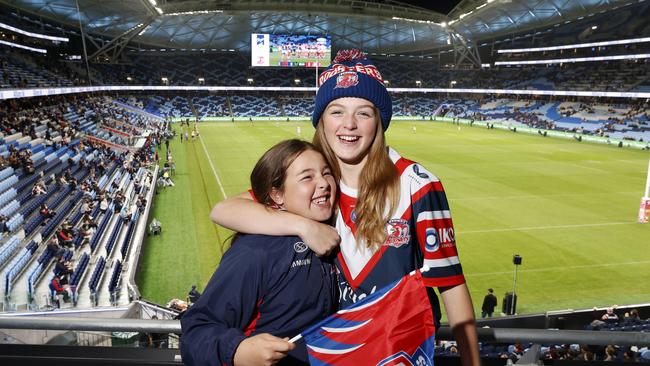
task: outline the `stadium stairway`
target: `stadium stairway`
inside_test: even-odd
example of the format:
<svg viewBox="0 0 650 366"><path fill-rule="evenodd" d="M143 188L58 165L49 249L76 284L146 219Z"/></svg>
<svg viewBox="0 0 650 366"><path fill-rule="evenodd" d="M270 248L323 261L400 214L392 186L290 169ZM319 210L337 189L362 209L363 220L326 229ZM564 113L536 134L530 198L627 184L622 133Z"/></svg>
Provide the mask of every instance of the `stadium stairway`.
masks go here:
<svg viewBox="0 0 650 366"><path fill-rule="evenodd" d="M48 251L46 244L49 239L53 235L55 230L64 219L68 219L74 222L78 220L80 215L76 207L80 204L80 200L83 195L82 191L77 191L71 196L71 188L68 186L64 187L58 187L59 189L50 199L50 206L53 210L56 208L57 213L46 225L41 228L40 223L33 228L29 224L38 221L38 211L34 214L36 221L31 221L27 224L24 231L28 236L41 243L35 251L29 261L27 261L20 271L12 280L11 302L17 304L27 304L35 296L34 287L38 280L46 277L48 285L52 275L42 275L50 271L54 264L53 257ZM84 179L88 173L88 169L78 169L77 165L76 168L72 173L77 179ZM41 230L31 235L35 229ZM45 195L34 198L48 197Z"/></svg>
<svg viewBox="0 0 650 366"><path fill-rule="evenodd" d="M82 266L84 270L79 276L78 282L74 289L73 297L77 307L84 308L109 306L117 304L125 304L129 302L127 286L121 286L123 273L130 242L133 238L133 232L138 225L146 225L146 220L136 212L132 214L131 219L127 222L117 213L113 212L112 205L107 212L100 220L104 225L103 230L101 224L93 238L94 246L83 246L75 255L74 266L80 266L80 258L88 258ZM144 169L140 169L133 180L118 170L112 179L104 181L109 189L113 180L118 181L118 188L126 192L125 208L133 203L137 195L133 190L134 182L138 180L143 183L145 179ZM48 287L52 274L47 274L35 287L35 301L39 307L47 307ZM72 303L62 304L65 309L76 305ZM111 293L117 291L116 295Z"/></svg>

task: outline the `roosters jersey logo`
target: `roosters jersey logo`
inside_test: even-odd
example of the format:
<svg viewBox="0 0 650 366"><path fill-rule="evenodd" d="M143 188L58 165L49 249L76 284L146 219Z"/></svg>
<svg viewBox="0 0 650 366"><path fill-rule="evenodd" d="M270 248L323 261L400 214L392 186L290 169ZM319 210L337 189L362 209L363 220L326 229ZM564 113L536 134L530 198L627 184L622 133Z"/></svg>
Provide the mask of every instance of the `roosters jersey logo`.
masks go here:
<svg viewBox="0 0 650 366"><path fill-rule="evenodd" d="M393 247L398 248L410 241L409 226L407 221L403 219L391 219L388 223L386 229L388 236L386 240L385 244Z"/></svg>

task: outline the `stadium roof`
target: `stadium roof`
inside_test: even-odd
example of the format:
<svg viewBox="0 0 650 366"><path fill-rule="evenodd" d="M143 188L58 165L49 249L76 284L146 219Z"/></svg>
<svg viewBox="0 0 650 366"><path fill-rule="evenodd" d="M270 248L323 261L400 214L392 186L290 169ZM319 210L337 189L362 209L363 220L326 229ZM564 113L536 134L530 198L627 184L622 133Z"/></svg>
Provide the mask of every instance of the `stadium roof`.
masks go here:
<svg viewBox="0 0 650 366"><path fill-rule="evenodd" d="M128 36L129 45L134 46L167 48L248 51L250 47L250 33L331 35L334 49L357 47L369 52L390 54L394 53L425 52L448 46L450 34L459 35L470 43L545 27L628 4L631 0L473 0L453 1L433 6L424 1L289 0L222 0L78 0L84 31L111 39ZM73 0L0 0L0 2L38 16L78 28L77 2ZM453 8L447 15L442 12Z"/></svg>

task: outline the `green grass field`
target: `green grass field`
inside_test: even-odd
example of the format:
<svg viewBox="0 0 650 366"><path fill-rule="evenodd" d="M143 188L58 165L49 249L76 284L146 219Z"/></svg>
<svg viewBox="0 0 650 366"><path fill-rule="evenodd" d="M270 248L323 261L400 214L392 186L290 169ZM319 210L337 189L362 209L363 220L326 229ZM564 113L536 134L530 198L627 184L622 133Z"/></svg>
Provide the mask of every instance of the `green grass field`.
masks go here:
<svg viewBox="0 0 650 366"><path fill-rule="evenodd" d="M493 286L500 302L504 293L512 290L514 265L511 257L516 253L523 257L523 265L518 268L518 313L533 313L551 310L588 308L598 306L645 303L650 301L650 225L636 224L636 217L645 181L649 152L499 131L441 123L393 121L387 134L388 142L403 155L422 164L441 178L450 202L461 260L475 306L478 310L487 288ZM228 197L248 188L248 176L254 164L264 151L280 140L298 136L310 140L314 130L308 122L244 123L204 123L199 126L202 140L180 143L177 138L170 145L177 163L176 186L160 191L154 201L153 215L163 223L163 235L146 239L142 269L138 281L143 297L162 304L174 297L184 298L193 282L203 289L227 246L225 241L231 233L212 224L208 217L211 207L223 198L222 187ZM296 134L298 125L303 135Z"/></svg>

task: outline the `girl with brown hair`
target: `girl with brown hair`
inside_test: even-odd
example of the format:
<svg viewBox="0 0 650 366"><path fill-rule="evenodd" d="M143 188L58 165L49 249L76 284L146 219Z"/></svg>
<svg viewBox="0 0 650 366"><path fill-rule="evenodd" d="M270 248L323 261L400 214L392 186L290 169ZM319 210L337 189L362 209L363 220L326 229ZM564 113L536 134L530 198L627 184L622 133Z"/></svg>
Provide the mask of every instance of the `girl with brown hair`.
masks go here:
<svg viewBox="0 0 650 366"><path fill-rule="evenodd" d="M204 292L181 319L182 330L181 347L183 362L187 365L308 365L305 345L298 347L286 340L338 309L335 271L331 260L317 257L297 236L278 236L237 234ZM279 210L318 222L329 222L335 201L336 185L329 167L321 153L309 141L287 140L274 146L263 155L251 173L251 184L254 194L268 211Z"/></svg>

